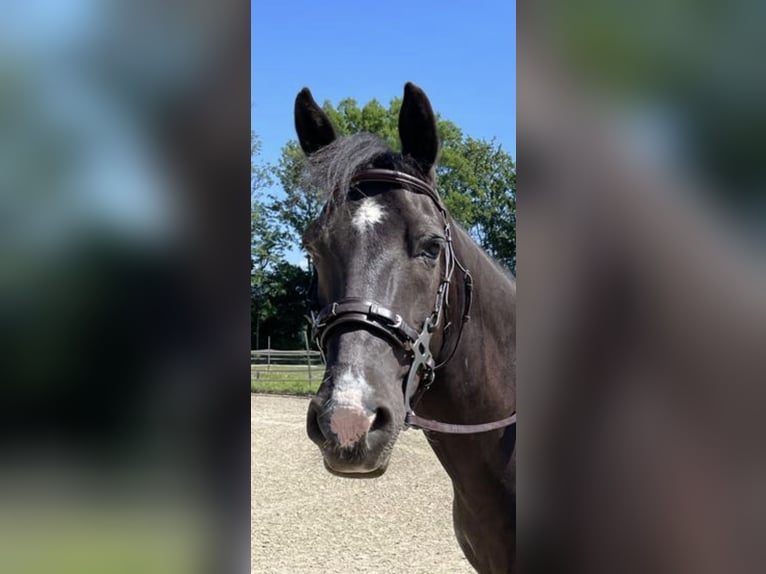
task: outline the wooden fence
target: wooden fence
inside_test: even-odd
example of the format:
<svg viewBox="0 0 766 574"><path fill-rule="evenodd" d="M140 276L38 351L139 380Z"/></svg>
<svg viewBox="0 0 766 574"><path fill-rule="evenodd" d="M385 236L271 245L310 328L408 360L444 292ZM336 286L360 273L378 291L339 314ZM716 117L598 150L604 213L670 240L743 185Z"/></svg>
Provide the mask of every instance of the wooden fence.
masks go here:
<svg viewBox="0 0 766 574"><path fill-rule="evenodd" d="M268 337L267 349L251 350L251 379L256 382L267 384L278 384L288 382L305 381L307 389L314 389L320 381L323 374L323 363L321 355L318 351L310 349L306 340L304 350L280 350L271 348L271 341Z"/></svg>

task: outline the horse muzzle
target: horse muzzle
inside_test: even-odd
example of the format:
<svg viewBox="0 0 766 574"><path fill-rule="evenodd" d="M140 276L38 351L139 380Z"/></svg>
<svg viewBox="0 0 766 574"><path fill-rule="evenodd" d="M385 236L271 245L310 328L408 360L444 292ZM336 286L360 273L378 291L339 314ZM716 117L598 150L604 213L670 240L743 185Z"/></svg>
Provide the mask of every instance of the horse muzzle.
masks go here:
<svg viewBox="0 0 766 574"><path fill-rule="evenodd" d="M334 474L345 476L360 476L372 473L378 475L385 471L392 445L398 433L394 425L390 411L383 406L372 410L359 404L338 404L332 401L323 402L319 397L311 401L307 415L307 432L311 440L320 447L326 468Z"/></svg>

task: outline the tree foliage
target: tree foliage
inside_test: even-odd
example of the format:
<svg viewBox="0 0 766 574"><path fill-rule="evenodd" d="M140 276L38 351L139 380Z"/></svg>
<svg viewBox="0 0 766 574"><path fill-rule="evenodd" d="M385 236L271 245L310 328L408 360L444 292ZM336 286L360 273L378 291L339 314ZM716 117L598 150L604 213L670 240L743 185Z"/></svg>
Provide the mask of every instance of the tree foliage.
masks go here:
<svg viewBox="0 0 766 574"><path fill-rule="evenodd" d="M251 332L251 348L265 348L267 340L270 336L272 348L285 349L294 349L303 348L307 324L305 319L307 291L310 281L310 273L298 266L281 260L279 263L265 272L260 283L254 287L251 306L251 321L253 325Z"/></svg>
<svg viewBox="0 0 766 574"><path fill-rule="evenodd" d="M515 164L510 155L494 142L465 137L458 142L449 142L444 146L438 173L439 188L451 213L486 251L514 272L516 260L516 173Z"/></svg>
<svg viewBox="0 0 766 574"><path fill-rule="evenodd" d="M269 168L261 163L260 158L261 144L256 134L251 131L251 282L254 286L262 281L267 270L277 264L283 258L285 246L286 235L276 218L273 210L264 194L267 188L272 182Z"/></svg>
<svg viewBox="0 0 766 574"><path fill-rule="evenodd" d="M265 194L268 187L272 182L270 171L260 160L261 144L256 134L251 131L251 298L252 344L257 347L260 343L261 324L278 314L279 310L274 295L281 290L274 285L275 275L283 261L287 238L287 234L277 220Z"/></svg>
<svg viewBox="0 0 766 574"><path fill-rule="evenodd" d="M322 208L324 201L316 191L307 189L301 184L301 173L304 154L296 141L290 141L283 148L279 163L274 171L281 184L284 193L283 197L271 196L271 202L270 207L274 216L283 222L287 236L295 246L300 246L302 235L310 222L317 218Z"/></svg>
<svg viewBox="0 0 766 574"><path fill-rule="evenodd" d="M251 130L251 196L256 193L272 184L271 169L261 161L260 156L262 145L260 139L256 133Z"/></svg>

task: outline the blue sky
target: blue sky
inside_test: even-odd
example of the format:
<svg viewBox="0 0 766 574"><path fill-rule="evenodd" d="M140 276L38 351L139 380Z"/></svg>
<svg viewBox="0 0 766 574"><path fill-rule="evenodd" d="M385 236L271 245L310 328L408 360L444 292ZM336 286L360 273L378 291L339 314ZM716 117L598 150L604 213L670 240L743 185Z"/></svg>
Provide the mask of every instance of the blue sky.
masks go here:
<svg viewBox="0 0 766 574"><path fill-rule="evenodd" d="M318 102L328 99L335 104L343 98L352 97L362 104L375 97L386 106L392 97L401 96L405 81L413 81L426 91L436 111L459 126L469 136L488 139L494 136L515 159L516 96L515 1L501 0L464 2L402 0L368 3L359 1L331 0L322 2L265 0L255 0L251 5L251 126L262 139L264 160L272 162L278 159L280 149L288 139L294 139L293 104L296 92L308 85Z"/></svg>
<svg viewBox="0 0 766 574"><path fill-rule="evenodd" d="M251 126L262 140L262 161L277 163L282 145L294 138L293 105L298 90L307 85L320 104L329 99L333 104L352 96L361 106L374 97L385 106L394 96L401 96L405 82L412 81L425 90L435 111L461 128L466 135L486 139L494 138L516 159L516 0L499 0L466 2L399 0L377 3L344 0L304 1L255 0L251 4ZM294 249L287 254L288 261L302 262L301 254Z"/></svg>

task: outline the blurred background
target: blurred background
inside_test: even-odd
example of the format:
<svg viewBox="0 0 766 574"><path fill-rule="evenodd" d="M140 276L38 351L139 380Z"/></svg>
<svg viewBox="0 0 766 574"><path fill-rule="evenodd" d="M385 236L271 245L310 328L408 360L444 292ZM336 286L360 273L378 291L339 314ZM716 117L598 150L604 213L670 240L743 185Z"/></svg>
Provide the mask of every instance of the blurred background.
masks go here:
<svg viewBox="0 0 766 574"><path fill-rule="evenodd" d="M170 572L246 570L249 563L249 405L247 398L249 335L248 225L249 5L243 2L73 2L5 2L0 27L0 423L0 569L6 572Z"/></svg>
<svg viewBox="0 0 766 574"><path fill-rule="evenodd" d="M518 7L518 257L519 496L520 554L528 571L639 572L762 572L766 563L762 534L766 531L766 466L761 439L766 433L762 407L766 402L766 258L766 146L766 83L762 70L764 6L754 2L547 2L521 2Z"/></svg>
<svg viewBox="0 0 766 574"><path fill-rule="evenodd" d="M576 7L564 2L549 2L540 9L546 19L551 48L563 55L567 64L585 85L596 90L605 102L619 110L624 122L623 133L630 136L638 152L704 183L704 191L714 195L718 204L736 211L742 219L762 228L766 219L765 197L766 165L763 142L766 131L766 111L763 104L766 93L766 78L761 71L760 56L765 46L761 26L766 13L766 8L760 3L742 0L732 3L643 2L640 6L624 2L588 1Z"/></svg>

